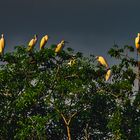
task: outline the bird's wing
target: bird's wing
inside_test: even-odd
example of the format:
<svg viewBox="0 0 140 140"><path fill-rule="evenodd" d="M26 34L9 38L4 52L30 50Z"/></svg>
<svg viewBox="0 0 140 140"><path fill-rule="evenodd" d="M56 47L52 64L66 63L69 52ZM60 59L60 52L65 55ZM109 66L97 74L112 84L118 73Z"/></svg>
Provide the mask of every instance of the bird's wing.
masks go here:
<svg viewBox="0 0 140 140"><path fill-rule="evenodd" d="M40 45L40 49L44 48L44 47L47 42L46 38L44 36L41 40Z"/></svg>
<svg viewBox="0 0 140 140"><path fill-rule="evenodd" d="M2 53L4 49L5 45L5 43L4 38L1 38L0 41L0 53Z"/></svg>
<svg viewBox="0 0 140 140"><path fill-rule="evenodd" d="M5 46L5 42L4 38L1 38L1 43L3 50Z"/></svg>
<svg viewBox="0 0 140 140"><path fill-rule="evenodd" d="M34 45L34 39L31 39L29 43L28 44L29 48L30 47Z"/></svg>
<svg viewBox="0 0 140 140"><path fill-rule="evenodd" d="M45 44L45 41L44 36L41 40L40 45L40 49L42 49L43 48Z"/></svg>
<svg viewBox="0 0 140 140"><path fill-rule="evenodd" d="M111 75L111 70L109 69L106 74L105 77L106 81L108 81L110 79Z"/></svg>
<svg viewBox="0 0 140 140"><path fill-rule="evenodd" d="M136 37L135 42L136 43L140 44L140 37Z"/></svg>
<svg viewBox="0 0 140 140"><path fill-rule="evenodd" d="M101 64L107 68L108 68L108 66L107 62L103 57L99 57L98 61L101 63L99 64Z"/></svg>
<svg viewBox="0 0 140 140"><path fill-rule="evenodd" d="M0 42L0 53L4 52L3 51L3 48L1 44L1 39Z"/></svg>
<svg viewBox="0 0 140 140"><path fill-rule="evenodd" d="M138 37L136 37L135 42L136 49L139 49L140 47L140 38Z"/></svg>
<svg viewBox="0 0 140 140"><path fill-rule="evenodd" d="M61 51L62 44L59 43L56 48L55 51L57 53Z"/></svg>

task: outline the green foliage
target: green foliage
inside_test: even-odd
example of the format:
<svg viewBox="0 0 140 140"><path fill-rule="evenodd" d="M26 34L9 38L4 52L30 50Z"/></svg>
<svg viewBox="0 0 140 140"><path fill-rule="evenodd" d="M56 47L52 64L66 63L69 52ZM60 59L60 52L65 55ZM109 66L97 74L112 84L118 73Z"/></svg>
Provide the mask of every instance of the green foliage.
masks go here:
<svg viewBox="0 0 140 140"><path fill-rule="evenodd" d="M51 45L51 47L40 51L34 50L28 52L25 46L16 46L14 51L9 53L4 54L0 67L0 120L0 139L37 139L60 140L67 139L68 135L68 129L69 127L71 139L113 139L118 140L125 139L123 140L133 139L138 140L140 136L140 100L139 91L136 91L134 82L138 75L134 70L137 66L137 61L128 55L134 52L134 48L131 46L124 46L124 48L120 48L116 45L112 48L109 51L110 56L119 60L119 63L110 67L112 74L110 81L106 82L104 78L107 70L96 62L94 55L85 58L81 52L74 52L72 48L67 48L58 54L55 54L54 49L57 45ZM67 64L72 60L76 60L73 65Z"/></svg>

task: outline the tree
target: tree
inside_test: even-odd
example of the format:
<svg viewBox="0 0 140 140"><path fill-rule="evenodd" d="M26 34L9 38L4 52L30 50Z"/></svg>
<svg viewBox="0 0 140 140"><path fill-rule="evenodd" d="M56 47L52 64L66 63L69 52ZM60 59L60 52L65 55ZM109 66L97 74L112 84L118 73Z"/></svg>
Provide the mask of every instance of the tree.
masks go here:
<svg viewBox="0 0 140 140"><path fill-rule="evenodd" d="M131 46L126 45L122 48L120 48L116 45L115 44L114 48L110 49L109 54L113 57L114 57L120 60L120 62L118 65L114 65L112 69L112 70L114 74L112 80L111 87L111 91L117 98L117 108L113 114L112 115L110 121L108 125L112 130L114 135L114 139L130 139L128 140L135 139L139 139L140 137L140 120L139 116L140 116L139 100L140 92L135 85L135 82L136 78L139 82L139 71L136 71L137 67L139 67L139 63L138 60L137 60L132 57L130 57L134 52L134 48Z"/></svg>
<svg viewBox="0 0 140 140"><path fill-rule="evenodd" d="M112 73L112 79L108 82L105 81L106 68L98 64L94 56L86 57L80 52L75 52L70 48L65 49L60 53L56 54L53 48L55 44L49 48L45 48L39 51L35 50L28 52L24 46L17 46L13 52L4 54L0 68L0 109L1 107L0 113L1 125L0 129L1 139L38 139L59 140L66 139L70 140L77 139L83 139L87 140L92 139L139 139L140 135L139 102L139 92L134 92L134 80L137 78L133 68L137 66L136 60L125 54L126 50L134 51L132 47L126 45L123 49L116 46L110 49L109 54L114 57L120 60L120 63L111 67Z"/></svg>

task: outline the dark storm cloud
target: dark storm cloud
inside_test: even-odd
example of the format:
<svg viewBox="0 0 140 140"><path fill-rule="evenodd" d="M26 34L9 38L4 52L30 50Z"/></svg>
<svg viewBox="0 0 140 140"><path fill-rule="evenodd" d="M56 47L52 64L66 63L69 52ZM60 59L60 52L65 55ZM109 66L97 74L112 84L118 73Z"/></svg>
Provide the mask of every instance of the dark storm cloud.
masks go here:
<svg viewBox="0 0 140 140"><path fill-rule="evenodd" d="M140 31L140 27L139 10L140 0L78 0L22 0L24 1L14 0L10 1L6 0L1 2L1 6L0 10L1 16L1 23L0 21L1 32L4 32L7 39L7 44L11 46L12 45L23 44L29 40L35 33L39 34L39 37L46 33L51 36L50 43L56 43L63 38L67 38L65 39L71 42L69 45L77 50L82 51L86 53L92 52L96 54L104 55L104 52L108 50L112 46L114 41L120 45L129 44L133 44L133 40L136 35L136 33Z"/></svg>

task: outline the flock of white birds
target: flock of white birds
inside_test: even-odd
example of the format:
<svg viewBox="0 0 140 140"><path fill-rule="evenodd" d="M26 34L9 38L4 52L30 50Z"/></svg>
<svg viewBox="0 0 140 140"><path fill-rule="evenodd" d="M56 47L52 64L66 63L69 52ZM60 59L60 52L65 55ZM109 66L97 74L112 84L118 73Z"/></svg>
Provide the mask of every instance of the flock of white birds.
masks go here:
<svg viewBox="0 0 140 140"><path fill-rule="evenodd" d="M37 40L37 35L34 35L34 38L29 41L28 46L28 51L31 51L34 47L36 45L38 38ZM61 51L65 45L65 43L68 43L66 41L62 40L58 45L57 43L57 47L55 49L55 53L57 53L61 52ZM43 49L47 42L49 38L49 37L50 36L46 35L43 37L42 38L40 42L40 50Z"/></svg>
<svg viewBox="0 0 140 140"><path fill-rule="evenodd" d="M110 79L111 75L111 70L107 62L104 57L100 56L96 56L96 60L98 61L100 65L104 66L106 69L105 80L108 81ZM33 38L29 41L27 50L30 51L33 49L36 44L38 39L36 34L35 36L34 34L34 38ZM58 43L55 49L55 53L60 53L64 47L66 42L67 44L68 42L64 40L63 40L59 43ZM4 35L2 33L0 40L0 54L2 55L4 53L5 43ZM47 42L49 38L49 37L50 36L46 35L43 37L42 38L40 42L40 50L43 49ZM135 45L137 50L137 54L140 53L140 33L138 33L137 37L135 39ZM67 64L71 66L76 63L75 59L71 60L69 60L71 61Z"/></svg>
<svg viewBox="0 0 140 140"><path fill-rule="evenodd" d="M104 57L100 56L96 56L96 60L98 61L100 65L104 66L106 69L105 80L108 81L110 79L111 75L111 70L107 62ZM29 41L27 50L30 51L33 49L36 44L38 39L36 34L35 36L34 34L34 38L33 38ZM65 45L65 43L69 43L67 41L63 40L59 43L58 43L55 49L55 53L59 53L61 52ZM0 40L0 55L3 55L5 46L5 43L4 34L2 34ZM42 38L40 42L40 50L43 49L47 42L49 38L49 37L50 36L46 35L43 37ZM135 44L137 51L137 56L139 52L140 54L140 33L138 33L137 37L135 39ZM77 60L73 59L67 64L71 66L75 64L77 62L75 61Z"/></svg>
<svg viewBox="0 0 140 140"><path fill-rule="evenodd" d="M33 38L29 41L27 50L30 51L33 49L37 42L38 39L36 34L35 36L34 34L34 38ZM57 53L61 52L61 51L65 45L66 42L67 44L67 41L62 40L58 45L57 43L57 47L55 49L55 53ZM0 40L0 54L3 54L5 46L5 41L4 36L2 33ZM43 49L47 42L49 38L49 37L50 36L46 35L43 37L42 38L40 42L40 50Z"/></svg>

